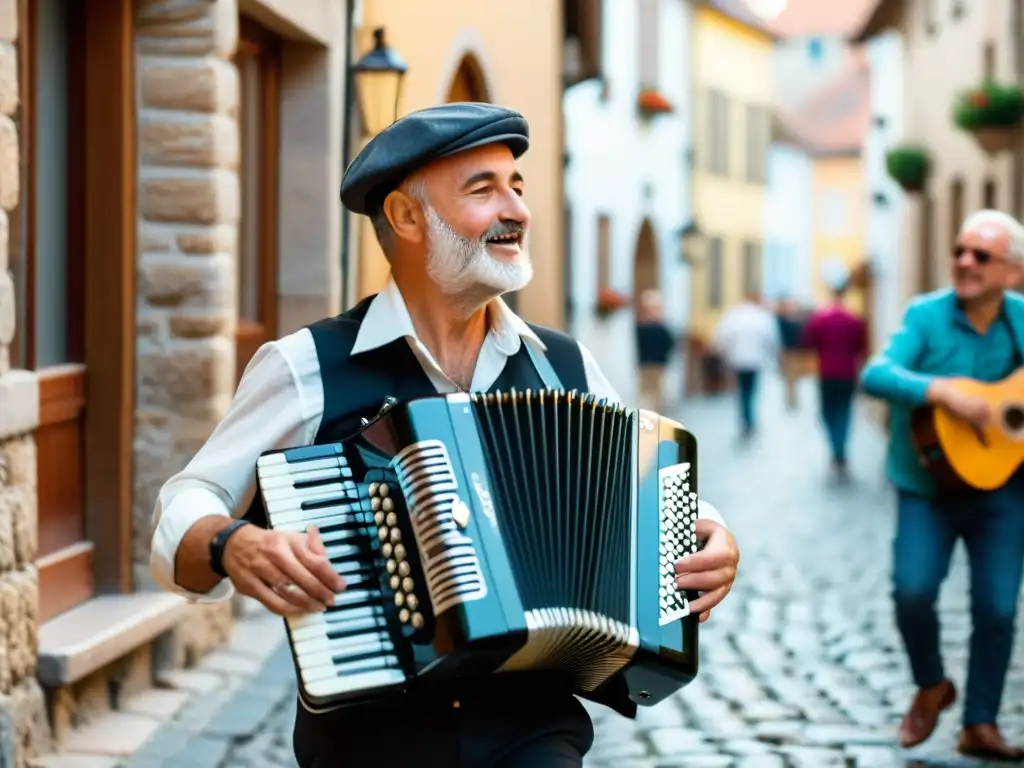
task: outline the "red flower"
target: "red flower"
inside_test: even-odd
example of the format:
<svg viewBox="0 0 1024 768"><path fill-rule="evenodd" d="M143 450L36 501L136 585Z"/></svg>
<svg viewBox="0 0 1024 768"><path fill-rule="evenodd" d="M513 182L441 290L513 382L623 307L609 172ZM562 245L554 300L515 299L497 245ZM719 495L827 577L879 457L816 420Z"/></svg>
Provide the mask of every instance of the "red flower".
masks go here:
<svg viewBox="0 0 1024 768"><path fill-rule="evenodd" d="M974 91L969 94L968 98L972 106L979 108L983 108L989 105L989 95L984 91Z"/></svg>
<svg viewBox="0 0 1024 768"><path fill-rule="evenodd" d="M630 302L630 298L609 288L602 288L598 290L597 305L597 311L603 313L608 313L629 306Z"/></svg>
<svg viewBox="0 0 1024 768"><path fill-rule="evenodd" d="M649 113L670 113L674 111L674 107L666 98L656 91L652 89L644 89L639 93L638 100L638 107L642 110Z"/></svg>

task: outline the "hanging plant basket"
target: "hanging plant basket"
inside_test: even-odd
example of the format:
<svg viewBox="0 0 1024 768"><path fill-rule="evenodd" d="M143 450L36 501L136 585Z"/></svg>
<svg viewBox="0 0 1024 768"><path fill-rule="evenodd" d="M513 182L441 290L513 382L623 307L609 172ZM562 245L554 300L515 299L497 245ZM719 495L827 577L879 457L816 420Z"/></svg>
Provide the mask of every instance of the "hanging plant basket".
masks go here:
<svg viewBox="0 0 1024 768"><path fill-rule="evenodd" d="M620 310L630 305L630 298L616 291L606 288L599 289L595 310L597 315L603 319Z"/></svg>
<svg viewBox="0 0 1024 768"><path fill-rule="evenodd" d="M637 108L641 115L647 117L662 114L668 114L674 112L674 107L668 100L657 91L653 89L642 89L638 96Z"/></svg>
<svg viewBox="0 0 1024 768"><path fill-rule="evenodd" d="M979 86L960 93L954 105L953 118L957 127L972 134L979 147L990 156L1020 148L1022 139L1022 121L1024 117L1024 96L1020 87L1011 83L999 83L987 79Z"/></svg>
<svg viewBox="0 0 1024 768"><path fill-rule="evenodd" d="M931 159L929 153L923 147L912 145L902 145L890 149L886 154L886 169L891 178L898 183L905 192L915 193L923 190L931 171Z"/></svg>

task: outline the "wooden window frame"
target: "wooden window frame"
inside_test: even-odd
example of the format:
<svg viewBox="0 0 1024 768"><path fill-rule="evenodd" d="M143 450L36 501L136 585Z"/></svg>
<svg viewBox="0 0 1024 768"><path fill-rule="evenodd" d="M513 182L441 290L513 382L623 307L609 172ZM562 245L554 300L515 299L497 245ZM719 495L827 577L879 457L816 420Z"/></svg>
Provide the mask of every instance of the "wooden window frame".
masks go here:
<svg viewBox="0 0 1024 768"><path fill-rule="evenodd" d="M760 294L763 290L763 257L761 243L753 240L748 240L743 242L742 262L742 281L743 295Z"/></svg>
<svg viewBox="0 0 1024 768"><path fill-rule="evenodd" d="M566 72L566 85L571 85L588 80L603 77L603 0L563 0L563 10L565 41L575 40L579 47L579 69L575 72Z"/></svg>
<svg viewBox="0 0 1024 768"><path fill-rule="evenodd" d="M957 177L950 181L949 198L948 247L956 242L962 223L965 217L965 208L966 204L965 197L966 192L964 179Z"/></svg>
<svg viewBox="0 0 1024 768"><path fill-rule="evenodd" d="M236 331L236 342L239 358L235 379L240 379L246 363L263 342L276 338L279 325L279 244L280 108L283 40L249 18L241 17L236 62L239 53L258 57L263 87L261 98L261 122L260 145L257 149L260 179L257 206L259 219L258 290L259 318L245 318L239 313ZM245 255L240 231L239 260Z"/></svg>
<svg viewBox="0 0 1024 768"><path fill-rule="evenodd" d="M601 213L596 217L595 234L595 249L597 290L610 289L612 280L613 246L613 232L611 215Z"/></svg>
<svg viewBox="0 0 1024 768"><path fill-rule="evenodd" d="M714 310L722 309L725 302L725 240L721 237L711 237L708 241L707 300L708 308Z"/></svg>
<svg viewBox="0 0 1024 768"><path fill-rule="evenodd" d="M68 284L78 284L81 291L70 294L69 316L81 318L81 339L69 338L68 357L84 361L83 376L71 381L40 373L40 426L52 423L70 408L84 410L82 449L82 540L37 559L40 587L39 621L43 621L95 594L132 592L132 483L135 389L136 166L134 37L132 0L84 0L78 8L80 33L72 36L70 54L82 65L69 82L69 110L82 118L82 130L68 156ZM36 122L35 25L34 1L18 0L21 120L20 133L25 171L20 204L26 206L19 258L25 276L18 295L23 308L19 334L20 354L27 368L35 368L35 207L36 173L34 130Z"/></svg>

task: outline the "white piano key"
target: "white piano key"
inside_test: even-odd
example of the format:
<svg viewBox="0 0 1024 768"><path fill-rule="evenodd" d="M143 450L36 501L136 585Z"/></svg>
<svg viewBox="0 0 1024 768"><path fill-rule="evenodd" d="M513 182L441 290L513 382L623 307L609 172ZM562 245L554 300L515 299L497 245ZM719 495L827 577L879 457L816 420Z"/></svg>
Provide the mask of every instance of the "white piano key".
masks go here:
<svg viewBox="0 0 1024 768"><path fill-rule="evenodd" d="M284 464L288 464L287 458L283 452L278 452L260 456L257 460L257 466L260 468L269 468Z"/></svg>
<svg viewBox="0 0 1024 768"><path fill-rule="evenodd" d="M349 467L347 461L341 455L337 456L299 461L290 461L285 460L270 462L263 462L262 458L257 463L258 471L261 477L274 477L295 474L299 472L326 469L340 469Z"/></svg>
<svg viewBox="0 0 1024 768"><path fill-rule="evenodd" d="M325 547L326 557L332 561L361 556L365 552L364 548L350 544L340 544L332 546Z"/></svg>
<svg viewBox="0 0 1024 768"><path fill-rule="evenodd" d="M296 643L312 639L325 637L329 632L342 631L380 631L386 629L386 617L381 613L379 616L368 615L364 616L345 617L337 621L331 621L329 617L323 624L307 626L299 629L291 629L292 642Z"/></svg>
<svg viewBox="0 0 1024 768"><path fill-rule="evenodd" d="M358 510L358 506L348 503L303 510L298 507L293 507L287 510L280 511L268 508L267 513L275 529L281 524L285 524L297 522L302 522L304 527L310 524L319 525L319 520L336 515L340 512L353 512Z"/></svg>
<svg viewBox="0 0 1024 768"><path fill-rule="evenodd" d="M335 468L304 472L267 476L260 474L260 489L265 492L271 489L286 487L292 488L301 483L339 481L345 482L340 468Z"/></svg>
<svg viewBox="0 0 1024 768"><path fill-rule="evenodd" d="M341 534L350 535L356 535L355 531L335 531L323 534L322 529L333 526L342 525L352 525L361 521L362 514L358 512L351 512L323 517L319 517L314 521L304 517L291 522L275 523L274 527L278 530L304 532L311 523L315 524L321 531L321 536L326 543L326 536L337 536ZM272 515L270 520L275 521L278 516Z"/></svg>
<svg viewBox="0 0 1024 768"><path fill-rule="evenodd" d="M349 484L340 481L338 482L326 483L303 488L297 488L292 485L285 487L270 488L262 491L263 498L268 507L275 502L290 501L295 504L299 504L303 501L312 498L322 497L343 496L349 489L347 485L355 487L355 483Z"/></svg>
<svg viewBox="0 0 1024 768"><path fill-rule="evenodd" d="M385 631L378 630L363 634L347 636L340 638L329 638L325 635L308 639L297 643L293 642L292 649L294 653L300 660L300 667L304 662L302 660L318 653L326 653L336 657L348 658L366 654L373 654L377 655L393 651L394 647L389 634Z"/></svg>
<svg viewBox="0 0 1024 768"><path fill-rule="evenodd" d="M315 658L311 655L309 661L315 662L304 668L300 668L300 673L304 680L324 679L329 676L339 676L355 674L392 667L396 668L401 667L395 654L385 654L378 657L336 662L329 657Z"/></svg>
<svg viewBox="0 0 1024 768"><path fill-rule="evenodd" d="M399 669L384 669L377 671L373 671L336 678L319 680L305 685L306 692L311 696L318 697L327 696L348 691L363 690L406 683L406 675Z"/></svg>

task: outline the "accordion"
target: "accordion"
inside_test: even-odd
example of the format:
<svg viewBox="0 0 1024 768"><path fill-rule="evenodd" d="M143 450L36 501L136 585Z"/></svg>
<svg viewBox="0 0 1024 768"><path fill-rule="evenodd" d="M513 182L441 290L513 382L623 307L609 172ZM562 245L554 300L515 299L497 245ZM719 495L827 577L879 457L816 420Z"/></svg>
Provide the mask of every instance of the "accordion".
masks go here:
<svg viewBox="0 0 1024 768"><path fill-rule="evenodd" d="M348 584L326 611L285 620L303 705L314 712L365 702L422 685L514 671L553 671L567 676L577 695L587 699L611 684L637 704L654 705L693 680L697 672L697 617L689 614L688 596L674 587L674 561L697 549L697 440L680 424L650 411L628 408L576 392L543 390L509 393L438 395L396 404L392 400L350 437L336 443L266 452L257 461L259 491L270 528L295 532L317 525L331 562Z"/></svg>

